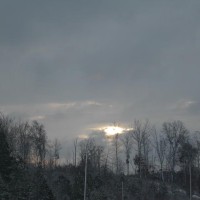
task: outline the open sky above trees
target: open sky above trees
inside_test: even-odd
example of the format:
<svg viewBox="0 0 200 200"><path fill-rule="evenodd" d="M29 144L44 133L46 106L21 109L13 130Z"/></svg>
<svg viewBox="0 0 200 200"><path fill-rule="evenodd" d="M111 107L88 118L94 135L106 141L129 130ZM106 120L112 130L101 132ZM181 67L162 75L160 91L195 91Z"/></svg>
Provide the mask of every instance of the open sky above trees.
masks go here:
<svg viewBox="0 0 200 200"><path fill-rule="evenodd" d="M128 0L124 1L112 0L88 0L84 1L72 0L64 1L42 0L2 0L0 8L0 111L7 115L19 117L23 120L37 120L44 124L50 138L70 138L89 133L96 129L116 122L123 126L131 126L135 119L148 119L155 124L160 124L165 121L177 119L183 121L190 130L200 130L199 122L200 118L200 38L200 0L191 1L185 0L168 1L152 0Z"/></svg>

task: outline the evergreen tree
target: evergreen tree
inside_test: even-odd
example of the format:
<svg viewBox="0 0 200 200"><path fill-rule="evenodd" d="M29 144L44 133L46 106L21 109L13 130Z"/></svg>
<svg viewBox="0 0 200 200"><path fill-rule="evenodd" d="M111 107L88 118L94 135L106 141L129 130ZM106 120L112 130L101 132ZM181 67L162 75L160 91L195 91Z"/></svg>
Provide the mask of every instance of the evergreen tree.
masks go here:
<svg viewBox="0 0 200 200"><path fill-rule="evenodd" d="M11 154L8 143L6 139L6 131L7 131L5 127L3 125L1 121L0 128L0 174L5 182L9 182L11 179L11 177L10 177L13 170L14 161L10 154Z"/></svg>
<svg viewBox="0 0 200 200"><path fill-rule="evenodd" d="M9 199L9 193L7 185L3 180L1 176L0 177L0 200L5 200Z"/></svg>
<svg viewBox="0 0 200 200"><path fill-rule="evenodd" d="M55 200L55 198L51 190L48 185L46 180L45 180L44 176L41 171L41 168L39 168L36 173L35 175L35 179L33 185L34 183L33 200L39 200L37 199L44 200Z"/></svg>

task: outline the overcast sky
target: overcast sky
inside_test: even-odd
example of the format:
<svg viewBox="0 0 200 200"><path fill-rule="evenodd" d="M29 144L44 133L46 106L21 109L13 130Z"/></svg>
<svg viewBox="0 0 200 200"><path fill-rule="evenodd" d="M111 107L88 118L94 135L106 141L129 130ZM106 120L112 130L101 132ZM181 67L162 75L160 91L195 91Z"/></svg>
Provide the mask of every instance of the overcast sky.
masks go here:
<svg viewBox="0 0 200 200"><path fill-rule="evenodd" d="M45 125L50 138L71 138L81 134L90 133L90 129L106 124L116 123L131 125L134 119L149 119L152 123L159 124L166 121L179 119L183 121L187 127L200 131L200 13L200 0L194 0L83 0L1 0L0 6L0 112L26 120L37 119Z"/></svg>

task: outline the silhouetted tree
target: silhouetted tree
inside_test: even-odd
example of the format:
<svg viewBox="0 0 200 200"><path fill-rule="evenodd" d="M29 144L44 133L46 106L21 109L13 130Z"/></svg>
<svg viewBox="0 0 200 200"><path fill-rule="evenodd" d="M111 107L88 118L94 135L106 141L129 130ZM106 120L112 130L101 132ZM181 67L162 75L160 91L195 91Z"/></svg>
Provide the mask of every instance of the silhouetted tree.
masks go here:
<svg viewBox="0 0 200 200"><path fill-rule="evenodd" d="M46 132L43 125L37 122L38 121L33 121L31 128L31 132L33 144L33 150L34 154L32 158L33 159L34 159L37 166L41 166L44 167L45 163L45 158L47 150L46 148L47 142Z"/></svg>
<svg viewBox="0 0 200 200"><path fill-rule="evenodd" d="M134 161L138 164L139 175L141 179L142 175L142 171L141 171L143 167L140 165L143 165L144 164L140 162L144 162L148 170L148 164L149 146L149 132L151 128L148 120L146 120L144 124L140 121L139 120L135 120L134 123L134 128L132 132L132 137L135 144L136 146L137 156L135 159L138 161Z"/></svg>
<svg viewBox="0 0 200 200"><path fill-rule="evenodd" d="M131 133L130 131L125 133L124 133L121 138L121 139L124 149L126 157L127 174L128 175L129 175L129 171L130 157L132 147L133 143L132 136L131 137Z"/></svg>
<svg viewBox="0 0 200 200"><path fill-rule="evenodd" d="M172 175L172 181L173 183L174 175L174 170L177 163L177 157L178 149L182 142L183 144L188 134L188 130L185 128L184 124L180 121L174 121L172 122L165 122L164 121L162 130L165 135L169 145L168 160L169 166L170 164L170 168Z"/></svg>
<svg viewBox="0 0 200 200"><path fill-rule="evenodd" d="M11 156L11 151L10 151L8 143L6 138L7 128L4 124L4 123L3 119L0 119L0 174L2 178L5 182L9 182L11 179L11 174L13 171L14 161L12 157Z"/></svg>
<svg viewBox="0 0 200 200"><path fill-rule="evenodd" d="M161 175L162 181L164 181L163 166L163 164L165 160L166 152L167 144L166 140L162 134L160 134L162 133L158 134L155 128L154 130L154 138L155 146L156 154L157 154L160 165Z"/></svg>

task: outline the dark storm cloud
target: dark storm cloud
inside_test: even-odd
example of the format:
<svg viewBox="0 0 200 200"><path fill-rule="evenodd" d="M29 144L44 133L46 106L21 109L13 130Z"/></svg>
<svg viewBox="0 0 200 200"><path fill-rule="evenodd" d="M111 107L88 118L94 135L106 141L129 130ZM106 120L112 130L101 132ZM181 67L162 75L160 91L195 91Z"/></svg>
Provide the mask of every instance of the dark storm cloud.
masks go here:
<svg viewBox="0 0 200 200"><path fill-rule="evenodd" d="M22 117L27 111L30 117L45 116L47 126L54 120L54 130L59 126L66 130L65 120L69 121L71 131L76 133L84 127L103 122L124 121L129 122L138 117L152 119L156 122L176 116L191 123L191 116L195 115L199 119L198 107L198 103L192 105L184 111L184 117L180 113L180 108L171 108L181 101L186 102L199 102L200 97L199 93L200 55L200 14L199 10L200 4L199 0L189 1L184 0L168 1L148 0L106 1L93 0L83 1L74 0L70 1L56 1L50 0L20 1L3 0L0 7L0 22L1 26L0 37L0 88L1 100L0 105L2 110L6 109L10 112L18 111L20 106ZM35 112L34 105L45 105L51 103L63 104L71 102L85 102L93 100L106 105L111 109L103 107L95 108L88 107L83 109L72 107L71 111L55 110L49 113L45 108ZM28 105L29 109L25 108L21 105ZM80 121L78 127L75 121ZM198 128L197 123L192 124Z"/></svg>

